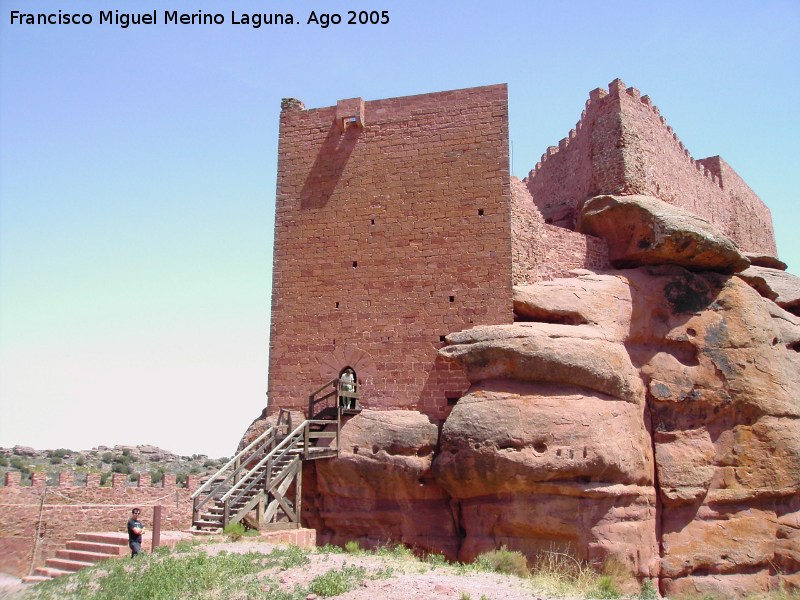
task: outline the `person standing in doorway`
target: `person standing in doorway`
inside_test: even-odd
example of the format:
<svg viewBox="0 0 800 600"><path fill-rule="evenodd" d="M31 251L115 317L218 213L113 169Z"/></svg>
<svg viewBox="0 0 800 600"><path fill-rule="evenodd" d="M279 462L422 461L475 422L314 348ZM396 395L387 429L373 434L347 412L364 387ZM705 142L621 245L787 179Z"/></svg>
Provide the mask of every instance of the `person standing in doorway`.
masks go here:
<svg viewBox="0 0 800 600"><path fill-rule="evenodd" d="M131 558L135 557L141 552L142 535L145 528L139 518L141 512L139 508L133 508L131 517L127 523L127 528L129 540L129 546L131 550Z"/></svg>

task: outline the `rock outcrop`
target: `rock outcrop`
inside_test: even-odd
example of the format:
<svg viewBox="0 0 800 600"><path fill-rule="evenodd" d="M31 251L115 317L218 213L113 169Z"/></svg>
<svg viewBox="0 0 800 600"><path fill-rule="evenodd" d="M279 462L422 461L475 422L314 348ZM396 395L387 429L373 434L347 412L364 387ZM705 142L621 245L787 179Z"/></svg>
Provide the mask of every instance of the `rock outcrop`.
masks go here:
<svg viewBox="0 0 800 600"><path fill-rule="evenodd" d="M800 278L782 270L757 266L751 266L738 275L764 297L774 301L778 306L800 317Z"/></svg>
<svg viewBox="0 0 800 600"><path fill-rule="evenodd" d="M503 544L533 557L542 552L564 552L597 565L613 560L624 565L637 579L656 578L664 594L745 596L781 586L800 588L800 322L794 278L779 269L753 266L735 276L750 263L733 243L705 221L653 198L602 196L585 202L580 227L608 242L613 265L626 269L541 282L514 288L514 323L450 333L438 354L462 368L471 386L439 428L420 412L366 410L343 424L341 457L306 466L306 517L323 542L379 544L391 539L465 561ZM753 263L779 265L777 260L753 256Z"/></svg>
<svg viewBox="0 0 800 600"><path fill-rule="evenodd" d="M614 267L623 268L645 265L676 264L694 270L706 270L733 273L744 269L750 264L732 240L720 232L706 220L671 204L649 196L621 196L601 195L587 200L583 205L578 224L579 231L603 238L609 246L609 259Z"/></svg>

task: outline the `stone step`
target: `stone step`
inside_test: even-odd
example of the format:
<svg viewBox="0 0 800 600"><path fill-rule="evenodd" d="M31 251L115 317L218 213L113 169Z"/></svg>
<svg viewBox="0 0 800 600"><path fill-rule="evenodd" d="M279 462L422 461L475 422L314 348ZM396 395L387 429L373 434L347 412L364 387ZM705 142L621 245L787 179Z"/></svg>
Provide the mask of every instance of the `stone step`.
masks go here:
<svg viewBox="0 0 800 600"><path fill-rule="evenodd" d="M39 583L43 581L49 581L53 579L53 577L44 575L31 575L24 577L20 580L24 583Z"/></svg>
<svg viewBox="0 0 800 600"><path fill-rule="evenodd" d="M103 532L80 532L75 535L75 541L99 542L99 543L123 546L128 546L128 537L127 533Z"/></svg>
<svg viewBox="0 0 800 600"><path fill-rule="evenodd" d="M46 567L49 567L65 571L74 572L93 565L93 563L89 562L58 558L50 558L46 560Z"/></svg>
<svg viewBox="0 0 800 600"><path fill-rule="evenodd" d="M71 575L74 571L67 571L60 569L52 567L48 567L37 567L34 571L34 575L44 577L50 578L54 578L67 575Z"/></svg>
<svg viewBox="0 0 800 600"><path fill-rule="evenodd" d="M64 549L56 551L56 558L60 559L64 559L81 562L94 563L109 559L115 556L105 553L92 552L80 550L68 549ZM116 555L118 558L119 554Z"/></svg>
<svg viewBox="0 0 800 600"><path fill-rule="evenodd" d="M127 542L124 546L116 544L111 544L98 542L82 541L68 541L66 544L66 549L104 554L110 556L125 556L128 552Z"/></svg>

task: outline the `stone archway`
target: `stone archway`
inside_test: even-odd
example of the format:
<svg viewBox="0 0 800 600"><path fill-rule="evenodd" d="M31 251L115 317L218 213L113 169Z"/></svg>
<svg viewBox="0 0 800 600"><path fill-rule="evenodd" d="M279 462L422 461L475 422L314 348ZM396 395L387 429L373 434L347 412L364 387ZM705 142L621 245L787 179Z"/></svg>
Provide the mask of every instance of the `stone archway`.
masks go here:
<svg viewBox="0 0 800 600"><path fill-rule="evenodd" d="M368 385L373 382L377 374L376 366L372 357L365 351L351 345L344 345L318 358L320 378L325 381L338 378L345 367L350 367L358 374L358 381L360 385Z"/></svg>

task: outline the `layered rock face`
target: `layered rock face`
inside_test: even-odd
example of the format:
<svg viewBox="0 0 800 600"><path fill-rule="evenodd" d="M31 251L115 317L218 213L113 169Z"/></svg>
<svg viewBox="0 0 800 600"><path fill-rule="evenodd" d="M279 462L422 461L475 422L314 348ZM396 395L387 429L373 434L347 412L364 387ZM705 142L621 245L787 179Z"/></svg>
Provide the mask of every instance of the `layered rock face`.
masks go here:
<svg viewBox="0 0 800 600"><path fill-rule="evenodd" d="M414 411L364 411L343 425L341 457L306 467L306 521L317 529L321 543L357 539L370 545L393 540L465 560L504 544L532 557L542 552L565 552L598 565L613 559L640 579L657 577L662 593L736 596L782 586L800 587L800 325L793 291L798 280L764 258L737 276L750 260L708 224L654 198L602 196L585 203L580 226L606 239L612 263L625 269L542 282L514 289L515 324L479 327L449 334L440 355L461 366L472 386L441 425Z"/></svg>

